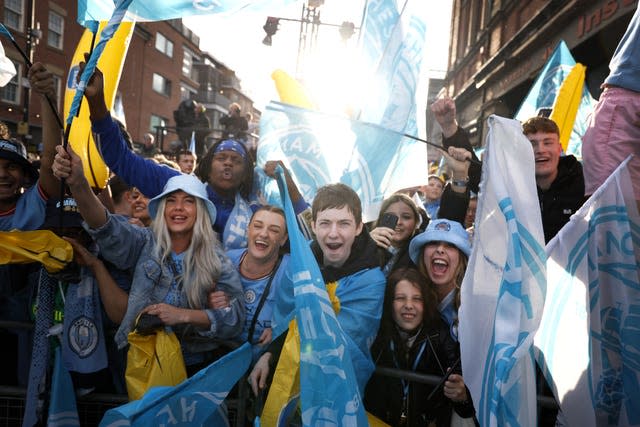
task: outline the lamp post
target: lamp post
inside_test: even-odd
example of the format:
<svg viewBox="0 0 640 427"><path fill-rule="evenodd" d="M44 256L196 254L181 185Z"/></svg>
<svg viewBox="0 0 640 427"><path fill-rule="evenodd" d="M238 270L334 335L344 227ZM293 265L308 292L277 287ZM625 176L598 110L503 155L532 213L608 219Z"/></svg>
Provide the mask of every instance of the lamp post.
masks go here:
<svg viewBox="0 0 640 427"><path fill-rule="evenodd" d="M276 17L268 17L263 28L266 33L263 43L268 46L272 46L272 38L278 30L280 21L291 21L300 23L299 39L296 66L296 74L300 75L305 59L305 55L313 51L317 44L318 30L320 26L329 26L338 28L343 41L350 39L358 28L351 22L344 22L341 24L325 23L320 21L320 11L319 6L321 2L316 1L315 4L303 4L301 18L299 19Z"/></svg>

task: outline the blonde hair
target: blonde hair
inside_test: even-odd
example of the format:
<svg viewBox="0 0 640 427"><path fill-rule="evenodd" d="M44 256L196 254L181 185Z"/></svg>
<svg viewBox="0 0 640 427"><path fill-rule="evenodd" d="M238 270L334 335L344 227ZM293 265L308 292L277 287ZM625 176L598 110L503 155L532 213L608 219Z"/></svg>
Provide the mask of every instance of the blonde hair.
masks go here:
<svg viewBox="0 0 640 427"><path fill-rule="evenodd" d="M220 275L222 263L218 255L220 245L217 234L214 230L206 207L201 199L196 196L196 219L193 229L192 238L183 258L182 275L175 279L182 282L184 291L187 297L190 308L203 309L202 301L206 301L208 293L213 290L214 286ZM166 204L166 196L159 203L156 216L151 227L156 239L154 254L160 259L162 264L171 256L171 238L165 221L164 212Z"/></svg>

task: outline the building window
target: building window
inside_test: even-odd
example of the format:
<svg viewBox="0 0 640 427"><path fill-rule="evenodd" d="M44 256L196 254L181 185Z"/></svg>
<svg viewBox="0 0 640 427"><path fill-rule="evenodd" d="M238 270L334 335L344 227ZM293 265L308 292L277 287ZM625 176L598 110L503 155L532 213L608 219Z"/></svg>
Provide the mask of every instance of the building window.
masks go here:
<svg viewBox="0 0 640 427"><path fill-rule="evenodd" d="M157 92L166 96L171 96L171 82L159 74L155 73L154 72L152 86L153 90Z"/></svg>
<svg viewBox="0 0 640 427"><path fill-rule="evenodd" d="M49 15L47 44L52 47L62 50L63 48L64 22L64 17L50 10Z"/></svg>
<svg viewBox="0 0 640 427"><path fill-rule="evenodd" d="M197 90L189 86L182 84L181 83L180 88L180 100L182 101L184 100L195 99L195 98L197 94Z"/></svg>
<svg viewBox="0 0 640 427"><path fill-rule="evenodd" d="M24 9L24 0L5 0L4 13L4 24L8 27L19 31L23 31Z"/></svg>
<svg viewBox="0 0 640 427"><path fill-rule="evenodd" d="M4 102L16 105L20 104L21 92L21 85L22 67L20 63L13 61L16 69L16 74L6 86L0 88L0 99Z"/></svg>
<svg viewBox="0 0 640 427"><path fill-rule="evenodd" d="M150 124L149 131L154 134L158 131L158 127L163 128L167 126L168 120L162 117L155 115L152 114L150 118ZM162 133L166 135L166 130L162 129Z"/></svg>
<svg viewBox="0 0 640 427"><path fill-rule="evenodd" d="M157 33L156 35L155 48L165 54L166 56L171 57L173 56L173 42L169 40L161 33Z"/></svg>
<svg viewBox="0 0 640 427"><path fill-rule="evenodd" d="M184 47L183 61L182 70L182 74L187 77L194 81L197 81L196 71L193 66L194 62L196 62L200 59L195 55L195 53Z"/></svg>

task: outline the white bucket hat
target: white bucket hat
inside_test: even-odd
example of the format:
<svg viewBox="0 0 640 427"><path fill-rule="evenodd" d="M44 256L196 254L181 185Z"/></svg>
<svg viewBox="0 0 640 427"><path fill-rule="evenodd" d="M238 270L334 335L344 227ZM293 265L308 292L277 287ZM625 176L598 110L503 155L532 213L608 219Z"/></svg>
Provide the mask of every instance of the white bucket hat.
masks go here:
<svg viewBox="0 0 640 427"><path fill-rule="evenodd" d="M148 204L148 208L151 218L155 218L157 213L158 206L160 201L169 194L181 190L188 194L201 199L204 203L207 209L212 224L215 223L217 212L213 203L209 200L206 188L206 184L202 183L199 179L192 175L184 174L180 174L170 178L165 185L162 193L151 199Z"/></svg>

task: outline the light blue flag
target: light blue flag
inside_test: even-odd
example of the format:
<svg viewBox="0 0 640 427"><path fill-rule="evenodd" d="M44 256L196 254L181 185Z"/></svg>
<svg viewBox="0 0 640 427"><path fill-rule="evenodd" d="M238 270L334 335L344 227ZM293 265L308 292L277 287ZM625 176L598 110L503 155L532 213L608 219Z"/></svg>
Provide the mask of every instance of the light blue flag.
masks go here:
<svg viewBox="0 0 640 427"><path fill-rule="evenodd" d="M565 42L561 40L550 57L514 116L516 120L524 121L537 115L540 109L545 108L551 109L557 96L559 90L564 80L576 63ZM581 139L587 128L589 115L594 109L596 102L591 95L585 82L583 89L582 99L578 110L570 140L567 147L566 154L572 154L581 160Z"/></svg>
<svg viewBox="0 0 640 427"><path fill-rule="evenodd" d="M293 283L293 293L295 301L295 315L300 335L300 397L302 412L302 421L304 426L327 425L359 426L367 425L367 419L356 377L348 338L339 323L331 303L318 265L309 245L297 227L296 217L288 193L283 169L278 166L277 177L288 227L291 252L289 270Z"/></svg>
<svg viewBox="0 0 640 427"><path fill-rule="evenodd" d="M473 248L461 289L461 305L459 313L459 339L461 347L462 370L465 382L471 392L479 421L481 426L536 426L536 386L533 350L533 339L542 315L546 289L544 239L534 173L534 158L529 141L524 136L518 121L491 115L477 208Z"/></svg>
<svg viewBox="0 0 640 427"><path fill-rule="evenodd" d="M48 415L47 426L52 427L79 427L80 425L77 408L74 389L70 374L63 365L60 348L58 345L55 349L53 378L52 379L51 396Z"/></svg>
<svg viewBox="0 0 640 427"><path fill-rule="evenodd" d="M362 56L363 70L375 70L374 80L375 84L368 84L366 94L361 105L359 119L366 122L375 123L392 130L417 136L418 128L417 122L424 114L424 105L418 106L416 96L423 84L419 80L426 77L426 73L421 73L423 61L427 27L425 19L429 12L430 3L423 0L367 0L359 40Z"/></svg>
<svg viewBox="0 0 640 427"><path fill-rule="evenodd" d="M406 137L399 133L377 125L348 119L344 117L313 111L271 101L261 117L261 132L257 155L257 165L261 169L268 160L282 160L294 178L305 200L312 200L318 188L327 184L341 182L353 188L362 200L364 222L375 219L383 199L397 190L422 185L427 179L427 153L423 143ZM262 193L258 196L265 202L280 205L278 189L272 179L263 176L261 185Z"/></svg>
<svg viewBox="0 0 640 427"><path fill-rule="evenodd" d="M262 11L267 12L299 0L133 0L126 15L125 20L130 21L158 21L179 18L194 15L208 15L218 13L230 13L242 10ZM111 18L114 11L115 0L78 0L78 22L85 27L88 20L105 21Z"/></svg>
<svg viewBox="0 0 640 427"><path fill-rule="evenodd" d="M220 405L224 400L234 385L247 370L251 361L251 345L246 343L200 371L177 386L171 387L154 387L147 391L141 399L110 410L106 412L100 424L101 427L112 427L135 426L141 427L166 425L179 426L229 426L226 415Z"/></svg>
<svg viewBox="0 0 640 427"><path fill-rule="evenodd" d="M73 118L77 116L81 101L88 82L96 67L99 59L107 43L113 36L117 30L132 0L117 0L113 13L109 15L108 22L102 30L100 40L94 48L89 59L86 64L80 79L77 85L68 116L66 120L67 125L71 125ZM93 32L95 26L94 21L98 21L98 19L93 19L89 25Z"/></svg>
<svg viewBox="0 0 640 427"><path fill-rule="evenodd" d="M540 328L535 338L535 345L540 350L538 361L560 405L564 425L589 427L640 425L640 222L628 169L628 158L617 169L575 214L547 246L548 295Z"/></svg>

